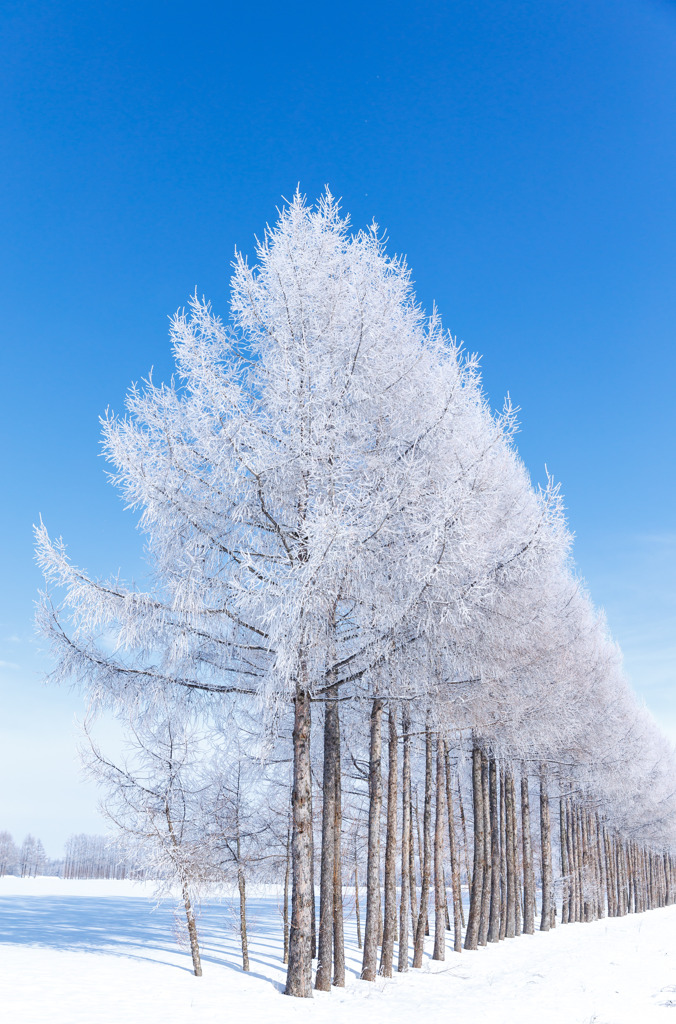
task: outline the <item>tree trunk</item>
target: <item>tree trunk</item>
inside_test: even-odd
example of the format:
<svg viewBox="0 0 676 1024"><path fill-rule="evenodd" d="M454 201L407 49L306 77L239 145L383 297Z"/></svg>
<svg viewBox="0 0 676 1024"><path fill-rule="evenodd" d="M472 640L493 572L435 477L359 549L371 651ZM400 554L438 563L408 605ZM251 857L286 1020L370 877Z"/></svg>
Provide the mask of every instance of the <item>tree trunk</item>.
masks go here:
<svg viewBox="0 0 676 1024"><path fill-rule="evenodd" d="M513 821L513 847L515 894L515 935L518 936L522 933L522 921L521 908L523 895L521 885L521 874L520 855L518 837L518 821L516 795L514 776L510 773L511 802L511 806Z"/></svg>
<svg viewBox="0 0 676 1024"><path fill-rule="evenodd" d="M524 924L523 929L526 934L534 934L535 898L535 888L532 851L532 843L530 817L528 777L522 774L521 782L522 849L524 885L524 909L523 914Z"/></svg>
<svg viewBox="0 0 676 1024"><path fill-rule="evenodd" d="M344 936L343 897L342 853L342 793L341 770L340 735L339 705L336 701L336 735L335 739L336 753L335 787L334 856L334 906L333 910L334 932L333 950L334 956L334 973L333 984L338 987L345 987L345 959Z"/></svg>
<svg viewBox="0 0 676 1024"><path fill-rule="evenodd" d="M456 839L452 787L452 780L448 747L444 741L445 779L450 851L453 912L454 938L454 950L458 952L462 951L462 898L460 880L460 866Z"/></svg>
<svg viewBox="0 0 676 1024"><path fill-rule="evenodd" d="M632 913L634 909L635 899L635 877L633 869L632 844L628 843L626 847L627 879L628 883L628 912ZM660 878L659 869L659 862L656 861L658 887L657 892L657 904L659 907L659 882Z"/></svg>
<svg viewBox="0 0 676 1024"><path fill-rule="evenodd" d="M289 958L285 994L300 997L310 997L312 993L312 953L311 942L314 895L312 888L312 841L310 743L311 709L309 693L298 685L294 702L293 748L294 758L294 775L292 799L293 821L292 854L292 909L289 944Z"/></svg>
<svg viewBox="0 0 676 1024"><path fill-rule="evenodd" d="M201 960L200 955L195 917L190 898L187 882L183 880L182 887L182 893L187 923L194 973L198 977L202 976Z"/></svg>
<svg viewBox="0 0 676 1024"><path fill-rule="evenodd" d="M288 964L289 946L289 898L290 863L291 829L290 824L287 830L286 857L284 881L283 910L283 963Z"/></svg>
<svg viewBox="0 0 676 1024"><path fill-rule="evenodd" d="M590 878L591 872L590 861L588 826L588 818L586 808L581 811L581 830L583 877L584 888L583 901L583 918L586 923L592 921L592 895L590 885Z"/></svg>
<svg viewBox="0 0 676 1024"><path fill-rule="evenodd" d="M458 770L458 776L457 780L458 786L458 798L461 827L463 839L463 846L468 892L472 887L472 874L470 864L468 838L464 808L462 797L462 791L460 777L460 773ZM463 915L463 926L464 924L464 913Z"/></svg>
<svg viewBox="0 0 676 1024"><path fill-rule="evenodd" d="M500 937L500 857L499 834L498 801L497 768L495 758L491 758L489 768L489 791L490 825L491 871L490 912L488 935L488 942L498 942Z"/></svg>
<svg viewBox="0 0 676 1024"><path fill-rule="evenodd" d="M617 918L619 913L618 902L618 893L617 874L614 855L612 855L612 840L606 827L605 832L605 876L607 881L608 915L612 918ZM641 901L642 908L645 908L645 879L643 855L643 851L641 849L641 880L642 884Z"/></svg>
<svg viewBox="0 0 676 1024"><path fill-rule="evenodd" d="M422 884L423 862L424 858L423 851L423 842L418 805L418 796L416 788L415 803L411 805L415 818L416 830L418 845L418 859L421 875L421 886ZM413 922L413 930L414 942L417 929L417 912ZM429 922L427 914L425 920L425 935L429 935ZM415 872L412 876L415 877Z"/></svg>
<svg viewBox="0 0 676 1024"><path fill-rule="evenodd" d="M506 822L506 800L505 771L501 768L500 775L500 940L505 939L507 930L507 862L506 853L507 845Z"/></svg>
<svg viewBox="0 0 676 1024"><path fill-rule="evenodd" d="M564 797L560 795L559 802L560 822L559 826L560 842L561 873L562 879L562 924L568 923L569 919L569 890L568 867L567 840L566 801Z"/></svg>
<svg viewBox="0 0 676 1024"><path fill-rule="evenodd" d="M541 823L542 869L542 906L540 930L548 931L551 925L552 879L551 832L549 802L546 777L543 770L540 777L540 813Z"/></svg>
<svg viewBox="0 0 676 1024"><path fill-rule="evenodd" d="M436 754L436 797L434 847L435 910L435 934L433 960L445 960L445 937L447 906L444 876L444 849L443 842L444 820L444 770L443 741L441 735L437 733Z"/></svg>
<svg viewBox="0 0 676 1024"><path fill-rule="evenodd" d="M403 701L402 713L403 753L402 780L402 824L401 847L401 891L399 929L398 972L408 971L409 926L408 922L409 906L412 884L410 867L411 839L411 774L410 751L410 711L407 701Z"/></svg>
<svg viewBox="0 0 676 1024"><path fill-rule="evenodd" d="M491 824L490 819L489 768L488 759L484 752L482 756L482 795L484 847L484 877L482 894L478 943L483 947L487 944L489 925L492 882Z"/></svg>
<svg viewBox="0 0 676 1024"><path fill-rule="evenodd" d="M596 853L599 891L598 894L598 916L603 919L606 915L606 910L604 897L605 889L605 860L603 854L602 827L598 813L596 811L595 818L596 844Z"/></svg>
<svg viewBox="0 0 676 1024"><path fill-rule="evenodd" d="M588 921L590 916L589 909L590 884L589 871L586 828L585 820L586 816L586 809L580 806L579 811L580 876L581 874L581 898L580 921Z"/></svg>
<svg viewBox="0 0 676 1024"><path fill-rule="evenodd" d="M431 809L432 787L432 734L428 718L425 735L425 784L423 826L423 846L421 892L420 904L417 925L415 935L413 967L419 969L422 965L424 946L424 939L427 928L428 899L430 886L431 864Z"/></svg>
<svg viewBox="0 0 676 1024"><path fill-rule="evenodd" d="M597 851L597 839L596 832L595 817L589 809L587 815L588 852L590 868L590 872L592 880L591 891L591 914L592 920L596 920L600 917L599 908L599 885ZM630 869L630 879L633 884L633 878ZM632 888L632 899L633 897L633 886Z"/></svg>
<svg viewBox="0 0 676 1024"><path fill-rule="evenodd" d="M409 789L410 825L409 866L410 887L411 931L414 944L418 917L417 890L417 876L415 860L415 846L413 826L413 808L412 791Z"/></svg>
<svg viewBox="0 0 676 1024"><path fill-rule="evenodd" d="M506 847L505 851L506 865L507 901L506 938L514 937L516 933L516 901L517 897L516 882L516 867L514 857L515 846L514 823L514 792L512 776L510 769L505 769L504 777L505 793L506 839Z"/></svg>
<svg viewBox="0 0 676 1024"><path fill-rule="evenodd" d="M581 922L581 912L582 900L581 896L582 888L581 868L580 864L579 825L577 805L571 800L569 822L569 832L571 836L571 866L573 889L573 921Z"/></svg>
<svg viewBox="0 0 676 1024"><path fill-rule="evenodd" d="M375 698L372 705L370 729L369 794L369 809L367 871L367 897L363 960L361 975L362 980L374 981L377 973L377 953L380 928L380 819L382 800L381 753L382 740L381 731L383 701L379 698Z"/></svg>
<svg viewBox="0 0 676 1024"><path fill-rule="evenodd" d="M480 748L475 745L472 754L472 768L474 819L474 855L469 915L465 939L465 949L478 949L480 918L484 877L484 850L485 846L482 780L482 756Z"/></svg>
<svg viewBox="0 0 676 1024"><path fill-rule="evenodd" d="M354 868L355 890L355 904L356 924L358 948L362 950L361 923L359 897L358 872L357 842L355 837L355 863Z"/></svg>
<svg viewBox="0 0 676 1024"><path fill-rule="evenodd" d="M240 930L243 972L249 972L248 939L247 935L246 912L246 893L245 876L241 866L238 870L238 883L240 907Z"/></svg>
<svg viewBox="0 0 676 1024"><path fill-rule="evenodd" d="M606 892L608 911L608 917L616 917L615 889L610 840L607 830L604 825L604 843L606 886Z"/></svg>
<svg viewBox="0 0 676 1024"><path fill-rule="evenodd" d="M575 921L575 875L574 844L572 814L572 802L570 798L567 798L565 811L566 829L566 850L568 870L568 905L567 920L569 923Z"/></svg>
<svg viewBox="0 0 676 1024"><path fill-rule="evenodd" d="M322 991L330 991L333 948L335 871L334 873L335 846L335 835L336 757L336 721L338 708L335 700L329 700L326 704L324 728L324 747L321 856L320 879L320 900L318 962L315 981L315 989ZM328 691L328 697L337 696L337 690L335 686Z"/></svg>
<svg viewBox="0 0 676 1024"><path fill-rule="evenodd" d="M396 889L397 818L398 752L397 748L398 742L395 708L390 704L388 715L388 780L385 870L384 924L380 968L380 973L385 977L392 977L394 945L397 924Z"/></svg>
<svg viewBox="0 0 676 1024"><path fill-rule="evenodd" d="M311 916L311 942L310 944L312 961L317 958L316 902L315 867L314 824L312 776L310 776L310 878L311 900L310 906Z"/></svg>

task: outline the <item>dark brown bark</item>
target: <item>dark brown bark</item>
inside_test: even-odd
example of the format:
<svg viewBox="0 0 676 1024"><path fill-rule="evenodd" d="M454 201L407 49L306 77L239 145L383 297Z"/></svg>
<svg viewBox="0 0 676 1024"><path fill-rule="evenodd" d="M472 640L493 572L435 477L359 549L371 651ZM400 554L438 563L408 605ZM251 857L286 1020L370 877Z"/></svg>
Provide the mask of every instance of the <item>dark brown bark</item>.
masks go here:
<svg viewBox="0 0 676 1024"><path fill-rule="evenodd" d="M457 784L458 788L458 801L463 841L463 850L464 854L466 875L468 890L471 890L472 884L472 874L471 870L467 829L462 796L462 790L460 778L460 772L458 772Z"/></svg>
<svg viewBox="0 0 676 1024"><path fill-rule="evenodd" d="M617 916L617 912L615 894L615 879L612 860L611 843L607 829L604 826L604 847L606 875L606 893L608 909L608 916L613 917Z"/></svg>
<svg viewBox="0 0 676 1024"><path fill-rule="evenodd" d="M409 867L410 887L411 930L413 941L415 941L415 935L418 917L417 888L417 877L415 857L415 842L413 824L413 803L412 794L409 790L410 824Z"/></svg>
<svg viewBox="0 0 676 1024"><path fill-rule="evenodd" d="M574 841L575 887L575 921L580 923L583 919L583 894L584 890L583 865L581 834L580 810L578 806L574 804L573 811Z"/></svg>
<svg viewBox="0 0 676 1024"><path fill-rule="evenodd" d="M591 873L590 856L590 847L588 829L588 816L585 807L581 814L581 831L582 853L583 879L585 888L583 896L583 920L588 923L593 919L592 908L592 895L589 882Z"/></svg>
<svg viewBox="0 0 676 1024"><path fill-rule="evenodd" d="M311 940L310 944L311 952L311 956L313 960L317 958L317 930L315 868L314 820L313 801L312 779L311 777L310 790L310 877L311 901L310 905L311 921Z"/></svg>
<svg viewBox="0 0 676 1024"><path fill-rule="evenodd" d="M514 811L514 790L511 769L505 769L504 778L505 793L506 841L506 848L505 852L506 862L507 901L506 918L506 938L515 937L516 931L516 909L517 897L515 853L516 843L514 831L515 816Z"/></svg>
<svg viewBox="0 0 676 1024"><path fill-rule="evenodd" d="M444 876L444 846L443 842L444 824L444 803L445 789L443 743L441 736L437 733L436 752L436 788L434 854L435 906L435 935L433 955L433 960L445 960L445 936L447 909L446 894Z"/></svg>
<svg viewBox="0 0 676 1024"><path fill-rule="evenodd" d="M388 715L388 779L385 866L385 887L383 936L381 953L380 972L384 977L392 977L394 945L397 926L396 881L397 830L398 740L395 708L390 704Z"/></svg>
<svg viewBox="0 0 676 1024"><path fill-rule="evenodd" d="M283 963L288 964L289 942L289 897L290 863L291 831L290 824L287 830L286 853L283 901Z"/></svg>
<svg viewBox="0 0 676 1024"><path fill-rule="evenodd" d="M489 803L491 866L490 910L489 919L488 942L499 942L500 934L500 855L499 832L497 768L495 759L491 757L489 767Z"/></svg>
<svg viewBox="0 0 676 1024"><path fill-rule="evenodd" d="M482 796L484 851L484 875L481 906L478 943L482 946L487 944L490 914L490 906L492 886L492 862L490 808L489 775L489 760L484 753L482 759Z"/></svg>
<svg viewBox="0 0 676 1024"><path fill-rule="evenodd" d="M417 840L418 859L421 875L421 886L422 884L422 876L424 855L423 854L423 840L419 813L418 804L418 795L416 788L415 802L411 804L415 820ZM429 935L429 921L427 913L425 919L425 936ZM417 928L417 912L413 921L413 930L414 942ZM414 871L412 876L415 877Z"/></svg>
<svg viewBox="0 0 676 1024"><path fill-rule="evenodd" d="M575 872L573 823L572 808L572 803L569 797L566 801L565 813L566 817L566 847L568 871L568 902L567 921L571 922L575 921L575 889L576 885Z"/></svg>
<svg viewBox="0 0 676 1024"><path fill-rule="evenodd" d="M621 869L623 888L623 915L628 914L628 880L626 850L626 845L623 839L619 839L619 848L621 860ZM651 909L655 908L654 878L654 867L653 858L651 854L650 861L651 870L650 875L651 905Z"/></svg>
<svg viewBox="0 0 676 1024"><path fill-rule="evenodd" d="M663 890L662 897L662 905L665 906L669 905L669 859L666 850L662 855Z"/></svg>
<svg viewBox="0 0 676 1024"><path fill-rule="evenodd" d="M535 886L532 851L532 842L530 816L528 777L522 774L521 781L521 803L522 837L523 879L523 929L526 934L534 934L535 902Z"/></svg>
<svg viewBox="0 0 676 1024"><path fill-rule="evenodd" d="M561 795L559 801L559 820L560 852L562 884L562 924L568 923L569 919L568 915L569 911L569 888L567 842L567 832L565 798Z"/></svg>
<svg viewBox="0 0 676 1024"><path fill-rule="evenodd" d="M549 802L546 777L543 771L540 777L540 813L542 858L541 862L542 878L542 906L540 930L547 931L551 928L552 879L551 828Z"/></svg>
<svg viewBox="0 0 676 1024"><path fill-rule="evenodd" d="M369 796L368 848L367 855L367 896L363 959L361 975L362 980L374 981L377 974L377 957L378 943L381 924L380 915L380 819L382 803L381 749L382 745L381 725L383 701L379 698L374 698L372 705L370 727Z"/></svg>
<svg viewBox="0 0 676 1024"><path fill-rule="evenodd" d="M636 846L635 851L635 859L637 883L636 889L637 899L637 906L638 912L642 912L645 908L645 875L644 868L643 851L640 847Z"/></svg>
<svg viewBox="0 0 676 1024"><path fill-rule="evenodd" d="M321 860L320 873L320 904L318 946L318 961L315 980L315 989L322 991L330 991L333 950L335 876L334 871L335 849L336 741L338 706L335 699L327 702L325 711L323 763ZM337 687L332 687L329 691L329 697L337 697Z"/></svg>
<svg viewBox="0 0 676 1024"><path fill-rule="evenodd" d="M669 859L668 855L665 851L662 856L663 880L663 896L662 905L666 906L670 904L670 897L669 892L670 888L669 869Z"/></svg>
<svg viewBox="0 0 676 1024"><path fill-rule="evenodd" d="M480 748L475 744L472 754L472 772L474 815L474 854L468 923L465 938L465 949L478 949L481 906L483 893L484 875L484 854L485 848L482 778L482 754Z"/></svg>
<svg viewBox="0 0 676 1024"><path fill-rule="evenodd" d="M614 835L611 840L612 844L612 854L615 873L617 908L618 916L623 916L624 912L622 888L622 878L618 839ZM649 907L649 892L648 894L648 909Z"/></svg>
<svg viewBox="0 0 676 1024"><path fill-rule="evenodd" d="M345 964L343 896L342 851L342 794L340 740L340 723L338 711L338 704L336 702L336 759L335 782L334 863L334 903L333 914L334 928L333 943L334 973L333 982L334 986L345 987Z"/></svg>
<svg viewBox="0 0 676 1024"><path fill-rule="evenodd" d="M521 883L521 867L518 830L518 820L516 792L514 777L510 772L511 806L511 811L513 819L512 831L513 835L514 886L515 896L514 902L515 910L515 935L518 936L522 933L522 917L521 910L523 894Z"/></svg>
<svg viewBox="0 0 676 1024"><path fill-rule="evenodd" d="M596 918L605 917L605 906L603 898L604 889L603 866L603 859L601 837L601 828L598 813L594 813L593 818L594 844L594 856L596 883Z"/></svg>
<svg viewBox="0 0 676 1024"><path fill-rule="evenodd" d="M506 796L505 773L503 768L500 772L500 895L500 939L505 939L507 928L507 871L506 852L507 846L506 823Z"/></svg>
<svg viewBox="0 0 676 1024"><path fill-rule="evenodd" d="M419 911L415 934L414 948L413 967L419 969L422 965L424 946L424 938L428 928L428 901L431 877L431 862L432 858L431 843L432 766L432 733L428 719L425 732L425 784L423 822L423 843L421 876L421 891Z"/></svg>
<svg viewBox="0 0 676 1024"><path fill-rule="evenodd" d="M355 838L355 857L354 870L355 892L355 904L356 924L358 948L362 949L361 921L359 897L358 868L357 844Z"/></svg>
<svg viewBox="0 0 676 1024"><path fill-rule="evenodd" d="M289 943L289 958L285 994L300 997L310 997L312 993L312 954L311 941L314 894L312 888L312 837L310 747L311 706L308 691L298 686L294 702L293 748L294 760L294 772L292 802L293 823L292 844L292 908Z"/></svg>
<svg viewBox="0 0 676 1024"><path fill-rule="evenodd" d="M383 939L383 919L382 896L380 881L380 877L379 875L378 898L378 905L377 909L378 919L378 938L377 943L379 948L382 947Z"/></svg>
<svg viewBox="0 0 676 1024"><path fill-rule="evenodd" d="M410 736L410 715L408 701L404 701L402 711L403 755L402 776L402 825L401 848L401 891L399 931L398 972L408 971L409 921L409 912L410 892L412 883L410 862L412 846L411 837L411 787Z"/></svg>
<svg viewBox="0 0 676 1024"><path fill-rule="evenodd" d="M605 858L603 855L603 832L600 819L596 811L595 818L596 844L596 866L598 882L598 897L597 901L598 913L599 918L605 918Z"/></svg>
<svg viewBox="0 0 676 1024"><path fill-rule="evenodd" d="M451 870L451 882L453 906L454 948L456 952L462 951L462 897L461 893L459 853L456 838L450 760L447 743L444 743L445 776Z"/></svg>

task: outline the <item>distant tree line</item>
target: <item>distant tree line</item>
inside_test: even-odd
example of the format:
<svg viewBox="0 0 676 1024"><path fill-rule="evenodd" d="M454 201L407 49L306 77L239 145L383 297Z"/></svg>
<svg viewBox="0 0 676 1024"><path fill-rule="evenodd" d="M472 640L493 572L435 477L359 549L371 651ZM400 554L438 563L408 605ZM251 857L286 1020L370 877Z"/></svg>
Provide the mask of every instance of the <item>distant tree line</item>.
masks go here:
<svg viewBox="0 0 676 1024"><path fill-rule="evenodd" d="M137 856L130 855L119 841L102 835L74 834L69 837L65 846L64 858L49 858L40 839L28 834L19 846L8 831L1 831L0 836L0 876L11 875L22 877L53 876L71 879L144 879L148 877L148 867L141 862Z"/></svg>

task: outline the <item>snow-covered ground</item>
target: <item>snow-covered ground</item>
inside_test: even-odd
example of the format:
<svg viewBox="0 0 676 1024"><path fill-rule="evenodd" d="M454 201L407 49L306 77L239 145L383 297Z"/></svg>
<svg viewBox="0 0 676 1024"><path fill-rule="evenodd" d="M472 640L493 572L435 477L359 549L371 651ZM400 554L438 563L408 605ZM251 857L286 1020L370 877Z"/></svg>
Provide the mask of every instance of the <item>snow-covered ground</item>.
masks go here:
<svg viewBox="0 0 676 1024"><path fill-rule="evenodd" d="M615 920L559 927L554 932L520 937L471 953L455 954L448 948L446 962L434 963L427 955L423 969L371 984L358 980L359 961L353 915L347 917L348 979L346 989L316 994L312 1000L297 1000L282 996L285 972L281 960L280 898L271 890L255 892L249 903L251 973L242 973L233 910L227 900L206 905L200 915L204 976L192 976L189 953L176 945L171 908L154 909L151 887L139 883L0 878L0 1003L2 1019L17 1024L181 1024L188 1022L330 1022L360 1024L466 1021L477 1024L629 1024L676 1021L676 906Z"/></svg>

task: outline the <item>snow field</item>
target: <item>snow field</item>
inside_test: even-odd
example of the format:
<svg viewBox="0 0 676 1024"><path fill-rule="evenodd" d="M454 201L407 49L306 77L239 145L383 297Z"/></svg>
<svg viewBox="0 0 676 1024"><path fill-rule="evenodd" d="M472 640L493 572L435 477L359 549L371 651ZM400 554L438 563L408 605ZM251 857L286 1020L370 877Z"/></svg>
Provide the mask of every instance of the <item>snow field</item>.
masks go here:
<svg viewBox="0 0 676 1024"><path fill-rule="evenodd" d="M56 878L23 879L0 877L0 1003L3 1019L18 1024L180 1024L187 1022L330 1022L360 1024L462 1021L466 1024L642 1024L670 1021L676 1008L676 906L624 918L558 927L552 932L505 941L473 953L454 954L448 941L446 962L432 962L430 936L423 969L371 984L359 980L360 957L350 896L346 896L346 950L348 986L301 1001L282 996L286 968L281 962L282 937L279 892L271 887L253 888L248 908L251 973L241 972L235 898L210 899L199 914L204 976L198 979L192 975L189 951L177 946L172 909L165 904L155 909L151 885L124 881L67 881Z"/></svg>

